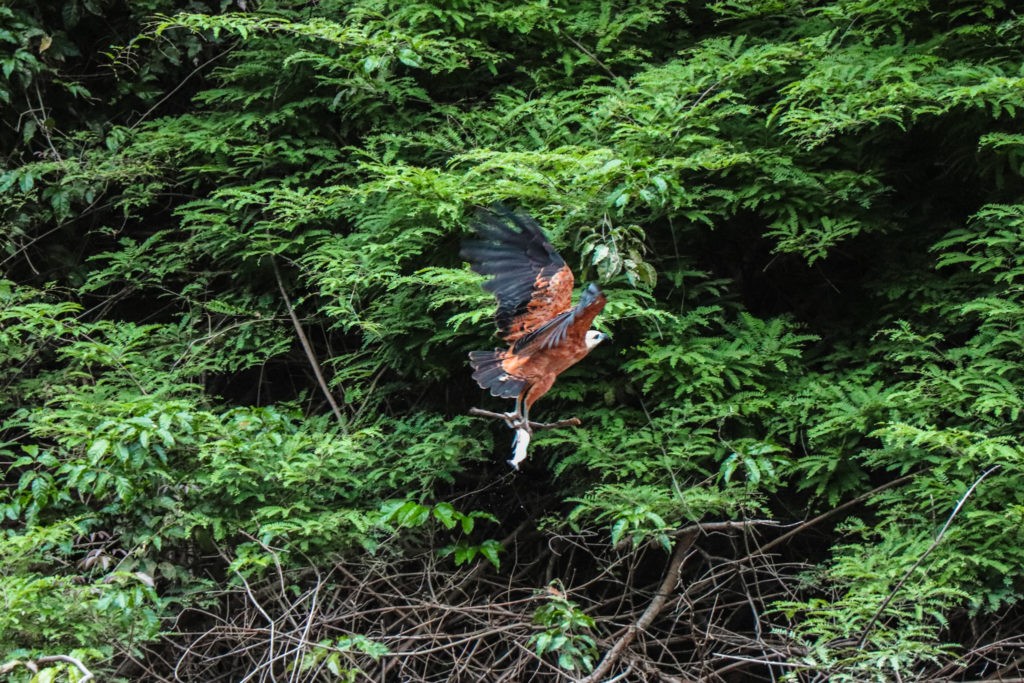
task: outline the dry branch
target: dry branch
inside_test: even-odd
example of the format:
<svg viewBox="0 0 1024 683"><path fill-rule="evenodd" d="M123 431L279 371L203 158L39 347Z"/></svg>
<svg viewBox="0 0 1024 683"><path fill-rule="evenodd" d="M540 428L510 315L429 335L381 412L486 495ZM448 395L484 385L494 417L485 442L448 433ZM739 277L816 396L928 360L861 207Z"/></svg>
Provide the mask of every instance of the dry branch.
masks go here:
<svg viewBox="0 0 1024 683"><path fill-rule="evenodd" d="M695 530L705 534L712 532L716 532L732 530L746 529L756 526L770 526L774 527L781 526L781 523L775 520L765 519L757 519L753 520L746 520L736 521L728 520L717 522L704 522L687 526L669 533L673 537L684 537L690 535Z"/></svg>
<svg viewBox="0 0 1024 683"><path fill-rule="evenodd" d="M699 533L699 525L690 525L688 533L679 535L674 551L664 578L656 593L647 608L636 622L627 627L626 631L605 655L594 670L584 678L579 683L595 683L607 674L614 664L636 637L639 632L647 628L660 613L678 580L678 574L689 551L695 543Z"/></svg>
<svg viewBox="0 0 1024 683"><path fill-rule="evenodd" d="M82 673L81 677L77 679L80 683L86 683L94 679L94 674L90 671L80 659L67 655L49 655L37 658L34 660L13 660L0 666L0 674L8 674L19 666L24 666L34 673L38 673L38 665L59 662L63 662L68 663L76 667Z"/></svg>
<svg viewBox="0 0 1024 683"><path fill-rule="evenodd" d="M289 316L321 390L329 404L333 413L340 424L344 425L344 419L339 406L328 386L316 355L296 313L288 295L276 261L272 258L271 263L278 286Z"/></svg>
<svg viewBox="0 0 1024 683"><path fill-rule="evenodd" d="M771 549L784 543L792 537L848 508L858 504L883 491L894 487L913 479L915 472L885 483L838 506L828 510L805 522L761 547L754 553L743 558L738 562L745 562L754 556L766 553Z"/></svg>
<svg viewBox="0 0 1024 683"><path fill-rule="evenodd" d="M745 529L758 525L777 525L773 520L748 520L744 521L729 521L691 524L670 534L677 539L668 569L654 597L636 622L628 626L625 632L611 648L591 674L580 680L580 683L594 683L606 675L640 632L648 628L661 613L677 582L679 573L685 560L700 534L712 531L722 531L738 529Z"/></svg>
<svg viewBox="0 0 1024 683"><path fill-rule="evenodd" d="M582 424L578 418L573 417L567 419L549 423L539 423L531 421L528 424L533 431L538 431L552 429L556 429L570 426L575 427ZM473 407L469 409L469 414L475 416L486 417L503 421L507 420L507 416L503 413L498 413Z"/></svg>

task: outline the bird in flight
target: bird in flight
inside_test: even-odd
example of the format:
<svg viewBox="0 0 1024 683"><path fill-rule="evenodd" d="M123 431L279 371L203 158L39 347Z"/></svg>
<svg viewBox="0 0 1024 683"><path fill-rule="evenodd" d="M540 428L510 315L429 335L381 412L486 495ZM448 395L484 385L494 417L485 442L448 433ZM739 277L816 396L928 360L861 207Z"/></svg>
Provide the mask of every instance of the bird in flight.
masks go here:
<svg viewBox="0 0 1024 683"><path fill-rule="evenodd" d="M608 336L589 327L605 306L607 298L594 283L585 289L576 306L571 305L574 275L533 218L523 213L514 212L499 204L479 213L474 228L478 238L465 242L461 253L475 272L493 277L484 283L484 289L494 294L497 300L496 322L502 339L509 344L507 349L470 352L469 357L474 379L495 397L516 399L514 411L504 414L507 424L516 431L511 464L515 470L526 457L532 432L529 422L530 407L551 388L558 375L582 359Z"/></svg>

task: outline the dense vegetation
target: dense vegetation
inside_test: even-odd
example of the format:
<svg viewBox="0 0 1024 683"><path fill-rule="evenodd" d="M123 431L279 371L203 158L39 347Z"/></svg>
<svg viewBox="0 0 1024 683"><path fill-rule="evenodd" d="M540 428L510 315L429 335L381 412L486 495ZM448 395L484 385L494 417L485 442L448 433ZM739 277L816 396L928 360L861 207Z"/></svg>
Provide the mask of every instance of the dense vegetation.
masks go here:
<svg viewBox="0 0 1024 683"><path fill-rule="evenodd" d="M1024 16L1011 0L548 0L533 2L342 0L15 0L0 7L0 464L0 670L13 681L138 680L166 681L461 680L975 680L1024 675L1024 441ZM492 301L457 254L476 208L500 200L536 215L582 281L599 281L610 302L598 325L614 337L566 375L534 410L534 419L581 418L583 427L537 433L523 473L508 471L510 432L499 423L467 417L469 407L508 410L472 383L465 353L493 346Z"/></svg>

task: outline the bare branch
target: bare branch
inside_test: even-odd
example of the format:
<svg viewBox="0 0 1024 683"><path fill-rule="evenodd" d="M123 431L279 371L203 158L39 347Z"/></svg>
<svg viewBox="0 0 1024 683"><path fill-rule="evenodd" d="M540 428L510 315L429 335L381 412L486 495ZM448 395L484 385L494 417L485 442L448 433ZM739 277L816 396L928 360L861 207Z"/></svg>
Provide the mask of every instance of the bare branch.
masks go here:
<svg viewBox="0 0 1024 683"><path fill-rule="evenodd" d="M566 419L549 423L539 423L530 421L529 425L532 430L537 431L567 427L576 427L582 424L578 418L573 417ZM475 416L486 417L503 421L507 419L505 414L485 410L473 407L469 409L469 414Z"/></svg>
<svg viewBox="0 0 1024 683"><path fill-rule="evenodd" d="M276 260L271 257L271 263L277 283L288 313L322 392L329 404L335 416L340 424L344 425L344 419L338 404L328 386L323 374L318 360L295 312L284 285Z"/></svg>
<svg viewBox="0 0 1024 683"><path fill-rule="evenodd" d="M636 622L627 627L626 631L607 653L595 669L587 676L579 681L581 683L595 683L606 675L618 659L641 631L647 628L660 613L677 582L679 572L691 548L697 539L699 531L699 525L691 525L689 533L679 537L664 578L655 595L646 609Z"/></svg>
<svg viewBox="0 0 1024 683"><path fill-rule="evenodd" d="M885 490L899 485L908 481L916 475L911 473L881 485L841 505L826 511L811 519L802 523L797 527L757 549L756 554L765 554L771 549L781 544L810 527L848 508L860 503ZM740 562L750 559L753 555L749 555Z"/></svg>
<svg viewBox="0 0 1024 683"><path fill-rule="evenodd" d="M0 675L9 673L19 666L24 666L35 673L37 672L37 665L58 662L65 662L73 665L81 672L82 676L78 679L79 683L86 683L94 679L94 675L85 665L80 659L67 655L49 655L40 657L33 660L13 660L0 666Z"/></svg>
<svg viewBox="0 0 1024 683"><path fill-rule="evenodd" d="M705 534L712 532L742 529L747 529L756 526L781 526L781 523L775 520L762 519L736 521L728 520L717 522L703 522L690 525L669 533L670 536L677 537L681 537L689 535L695 530Z"/></svg>

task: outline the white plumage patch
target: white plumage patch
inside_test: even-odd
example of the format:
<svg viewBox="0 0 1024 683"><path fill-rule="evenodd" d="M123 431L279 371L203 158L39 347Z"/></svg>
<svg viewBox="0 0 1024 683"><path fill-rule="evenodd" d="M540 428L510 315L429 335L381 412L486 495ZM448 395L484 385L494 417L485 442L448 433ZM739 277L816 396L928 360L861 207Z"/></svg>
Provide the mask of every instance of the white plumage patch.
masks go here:
<svg viewBox="0 0 1024 683"><path fill-rule="evenodd" d="M585 345L588 351L591 350L607 338L607 335L596 330L590 330L586 332L584 340Z"/></svg>
<svg viewBox="0 0 1024 683"><path fill-rule="evenodd" d="M513 445L513 458L507 462L517 471L519 468L519 464L527 458L527 451L531 438L531 432L521 428L516 430Z"/></svg>

